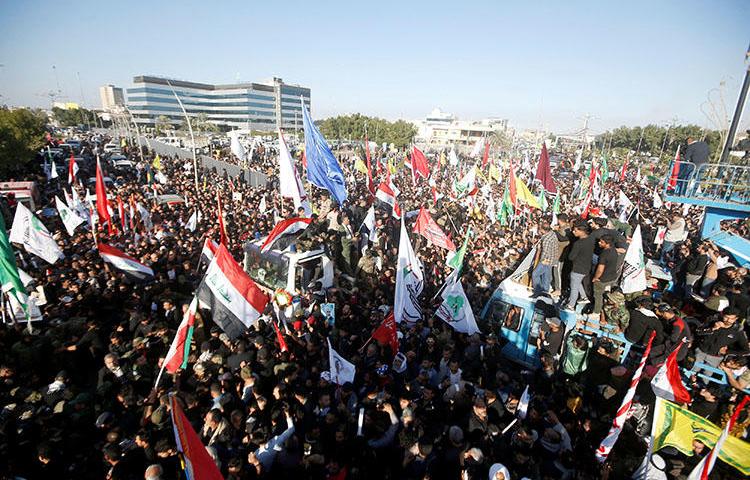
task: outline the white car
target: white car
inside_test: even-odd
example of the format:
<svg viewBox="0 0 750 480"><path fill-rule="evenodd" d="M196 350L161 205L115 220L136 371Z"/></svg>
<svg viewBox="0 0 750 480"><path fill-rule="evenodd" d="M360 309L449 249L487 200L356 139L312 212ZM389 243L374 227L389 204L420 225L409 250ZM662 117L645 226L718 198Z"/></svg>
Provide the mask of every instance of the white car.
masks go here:
<svg viewBox="0 0 750 480"><path fill-rule="evenodd" d="M108 153L110 152L119 151L120 147L116 144L111 142L104 145L103 150Z"/></svg>

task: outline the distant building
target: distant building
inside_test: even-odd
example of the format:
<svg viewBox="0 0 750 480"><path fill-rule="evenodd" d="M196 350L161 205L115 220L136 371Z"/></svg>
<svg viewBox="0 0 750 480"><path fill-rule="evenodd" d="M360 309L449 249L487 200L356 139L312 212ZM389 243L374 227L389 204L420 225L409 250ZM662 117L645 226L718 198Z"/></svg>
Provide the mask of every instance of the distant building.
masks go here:
<svg viewBox="0 0 750 480"><path fill-rule="evenodd" d="M103 112L111 112L116 110L125 104L124 98L123 89L112 85L105 85L100 87L100 96Z"/></svg>
<svg viewBox="0 0 750 480"><path fill-rule="evenodd" d="M508 119L495 119L489 118L476 121L459 120L450 113L443 112L439 109L435 109L421 121L415 122L418 130L416 140L417 142L437 147L454 144L459 145L466 145L473 144L479 139L498 131L505 132L508 128Z"/></svg>
<svg viewBox="0 0 750 480"><path fill-rule="evenodd" d="M151 76L136 76L133 80L133 86L127 89L127 106L137 123L154 126L159 117L164 116L172 125L179 125L185 120L176 95L190 118L203 114L209 122L231 129L273 131L278 128L286 130L302 129L302 112L300 97L304 99L305 106L310 109L310 88L284 83L282 79L275 77L266 82L216 85L184 81Z"/></svg>

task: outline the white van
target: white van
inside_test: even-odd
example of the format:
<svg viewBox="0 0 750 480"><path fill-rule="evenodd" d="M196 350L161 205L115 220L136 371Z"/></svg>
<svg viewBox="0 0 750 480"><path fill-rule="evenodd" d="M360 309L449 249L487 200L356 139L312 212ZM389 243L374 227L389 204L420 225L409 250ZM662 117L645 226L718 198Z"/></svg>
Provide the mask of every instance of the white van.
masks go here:
<svg viewBox="0 0 750 480"><path fill-rule="evenodd" d="M247 242L244 247L244 258L243 265L244 269L254 281L266 291L273 292L279 289L283 289L290 293L295 294L317 281L321 281L323 288L330 288L333 284L333 264L323 248L302 252L293 252L287 248L283 251L273 249L264 253L260 250L264 239Z"/></svg>

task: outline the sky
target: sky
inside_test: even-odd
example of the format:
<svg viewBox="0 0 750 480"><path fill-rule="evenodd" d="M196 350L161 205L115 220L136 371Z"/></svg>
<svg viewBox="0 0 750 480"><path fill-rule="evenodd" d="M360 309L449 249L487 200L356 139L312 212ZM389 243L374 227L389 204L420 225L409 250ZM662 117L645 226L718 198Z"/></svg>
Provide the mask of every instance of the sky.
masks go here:
<svg viewBox="0 0 750 480"><path fill-rule="evenodd" d="M0 105L50 107L49 91L61 90L61 99L100 109L98 86L109 83L128 88L134 75L149 74L209 83L264 80L273 76L311 88L313 116L319 118L356 112L391 119L420 120L436 106L463 119L508 118L516 128L542 128L562 134L580 129L585 115L591 115L590 126L596 132L616 127L675 121L716 127L704 114L709 96L720 107L720 83L729 117L734 109L745 68L744 59L750 36L750 0L518 1L399 1L355 2L286 0L282 2L220 1L99 1L1 0L0 5Z"/></svg>

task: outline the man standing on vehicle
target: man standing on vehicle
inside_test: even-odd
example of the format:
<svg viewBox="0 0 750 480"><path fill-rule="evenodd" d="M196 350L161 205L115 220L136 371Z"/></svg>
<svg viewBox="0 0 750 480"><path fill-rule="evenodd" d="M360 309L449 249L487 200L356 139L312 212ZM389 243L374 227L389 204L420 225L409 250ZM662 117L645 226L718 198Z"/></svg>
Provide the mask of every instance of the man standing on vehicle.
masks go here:
<svg viewBox="0 0 750 480"><path fill-rule="evenodd" d="M547 224L541 224L540 229L543 234L538 244L535 259L536 266L532 273L533 296L537 296L548 293L552 280L552 270L554 265L556 265L559 255L559 245L556 233L550 229Z"/></svg>
<svg viewBox="0 0 750 480"><path fill-rule="evenodd" d="M610 286L614 285L618 277L618 271L617 267L618 261L617 253L614 248L614 238L610 235L605 235L599 238L598 243L601 251L598 257L598 262L593 275L592 282L594 302L593 310L591 315L597 320L599 319L603 303L603 297L604 293Z"/></svg>
<svg viewBox="0 0 750 480"><path fill-rule="evenodd" d="M683 195L687 192L687 188L691 175L698 173L700 166L709 162L709 149L708 144L704 141L697 141L692 137L687 137L687 147L679 167L678 180L676 195Z"/></svg>
<svg viewBox="0 0 750 480"><path fill-rule="evenodd" d="M573 244L568 255L568 259L571 263L570 282L570 292L566 308L570 310L574 310L579 298L587 303L588 301L584 288L583 282L585 277L590 273L594 247L593 239L588 235L592 232L590 226L585 222L575 223L573 230L573 235L577 238Z"/></svg>

